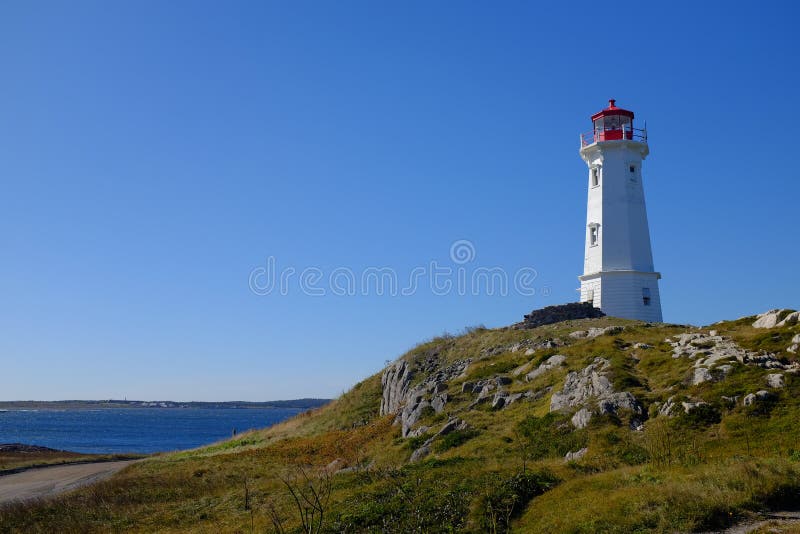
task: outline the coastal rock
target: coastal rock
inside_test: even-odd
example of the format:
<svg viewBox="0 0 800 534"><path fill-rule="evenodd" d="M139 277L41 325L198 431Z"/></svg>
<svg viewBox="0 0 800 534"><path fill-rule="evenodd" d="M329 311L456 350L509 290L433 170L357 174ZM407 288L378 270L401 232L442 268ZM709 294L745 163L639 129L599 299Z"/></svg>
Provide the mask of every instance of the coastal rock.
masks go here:
<svg viewBox="0 0 800 534"><path fill-rule="evenodd" d="M741 364L761 367L766 369L791 370L800 367L797 363L783 364L773 353L749 351L741 347L728 337L707 334L699 332L681 334L674 338L665 339L673 348L672 358L686 358L695 360L694 365L695 369L704 368L711 372L712 379L721 380L733 369L733 365ZM696 372L696 379L708 378L704 371Z"/></svg>
<svg viewBox="0 0 800 534"><path fill-rule="evenodd" d="M694 369L694 373L692 381L692 385L697 385L709 381L713 381L713 377L709 369L703 367Z"/></svg>
<svg viewBox="0 0 800 534"><path fill-rule="evenodd" d="M380 411L380 415L384 415L397 412L406 401L406 396L413 373L408 363L404 360L399 360L388 367L384 372L381 379L382 385L382 397Z"/></svg>
<svg viewBox="0 0 800 534"><path fill-rule="evenodd" d="M701 401L691 402L693 401L685 401L681 403L681 404L686 414L690 413L696 409L701 406L707 405L708 403Z"/></svg>
<svg viewBox="0 0 800 534"><path fill-rule="evenodd" d="M777 323L776 327L781 327L794 325L800 322L800 311L795 311L787 315L787 316Z"/></svg>
<svg viewBox="0 0 800 534"><path fill-rule="evenodd" d="M441 413L444 409L445 405L449 398L447 393L443 393L433 397L430 404L433 408L436 413Z"/></svg>
<svg viewBox="0 0 800 534"><path fill-rule="evenodd" d="M557 339L536 337L509 344L498 345L482 349L481 352L481 359L489 358L501 354L511 352L513 353L525 349L525 355L528 356L533 354L538 350L555 348L564 344L563 342Z"/></svg>
<svg viewBox="0 0 800 534"><path fill-rule="evenodd" d="M668 416L670 417L674 415L674 411L677 406L674 400L674 397L669 397L664 404L659 407L659 412L658 412L660 416Z"/></svg>
<svg viewBox="0 0 800 534"><path fill-rule="evenodd" d="M562 390L554 393L551 398L550 411L563 410L575 407L581 408L572 418L572 424L578 428L586 425L591 418L592 408L589 404L589 400L594 400L596 409L599 413L616 415L621 409L628 410L640 416L643 411L641 405L630 392L615 392L611 383L606 374L610 366L610 362L603 358L596 358L593 362L579 372L570 372L567 376Z"/></svg>
<svg viewBox="0 0 800 534"><path fill-rule="evenodd" d="M456 378L464 373L471 360L460 360L441 368L437 358L437 353L429 353L416 363L422 371L428 373L425 380L414 387L409 386L415 373L410 362L404 359L399 360L388 366L381 377L382 393L380 415L396 414L395 424L402 424L402 436L406 437L428 407L432 408L435 413L442 413L449 399L447 382Z"/></svg>
<svg viewBox="0 0 800 534"><path fill-rule="evenodd" d="M772 388L781 388L785 387L784 375L779 373L774 373L772 374L767 374L765 378L768 385Z"/></svg>
<svg viewBox="0 0 800 534"><path fill-rule="evenodd" d="M635 343L634 346L635 349L639 349L644 350L652 349L653 347L652 345L645 343Z"/></svg>
<svg viewBox="0 0 800 534"><path fill-rule="evenodd" d="M576 412L571 419L573 426L577 429L581 429L586 427L590 421L592 416L592 412L585 408L582 408Z"/></svg>
<svg viewBox="0 0 800 534"><path fill-rule="evenodd" d="M566 378L563 389L553 394L551 398L550 412L566 408L576 407L582 405L591 397L603 397L612 393L613 389L611 383L603 372L609 367L609 361L602 358L595 358L594 362L579 372L570 372Z"/></svg>
<svg viewBox="0 0 800 534"><path fill-rule="evenodd" d="M561 365L566 361L566 357L562 355L553 355L535 369L527 374L525 378L528 381L532 380L537 377L544 373Z"/></svg>
<svg viewBox="0 0 800 534"><path fill-rule="evenodd" d="M564 460L566 462L572 461L576 461L582 458L588 452L588 448L584 447L574 452L569 452L565 455Z"/></svg>
<svg viewBox="0 0 800 534"><path fill-rule="evenodd" d="M413 452L409 460L412 463L417 462L423 459L429 455L431 451L430 444L427 442L421 446Z"/></svg>
<svg viewBox="0 0 800 534"><path fill-rule="evenodd" d="M757 316L757 320L751 325L755 328L772 328L778 325L780 321L793 312L793 310L783 309L774 309ZM794 322L797 322L796 318Z"/></svg>
<svg viewBox="0 0 800 534"><path fill-rule="evenodd" d="M745 396L743 400L743 406L752 406L757 402L761 402L769 400L772 398L772 394L765 390L759 390L754 394L752 393Z"/></svg>
<svg viewBox="0 0 800 534"><path fill-rule="evenodd" d="M739 396L721 396L721 400L723 401L730 406L735 406L738 404Z"/></svg>

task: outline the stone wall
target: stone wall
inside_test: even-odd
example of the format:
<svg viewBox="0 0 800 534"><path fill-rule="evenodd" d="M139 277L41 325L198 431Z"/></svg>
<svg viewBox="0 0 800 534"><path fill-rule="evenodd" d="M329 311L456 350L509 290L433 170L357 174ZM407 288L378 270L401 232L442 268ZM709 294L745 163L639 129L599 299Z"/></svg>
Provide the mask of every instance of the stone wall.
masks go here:
<svg viewBox="0 0 800 534"><path fill-rule="evenodd" d="M520 329L528 329L563 321L590 318L598 318L606 315L598 308L593 307L589 302L579 302L560 305L549 306L541 309L535 310L525 316L523 321L514 325L513 328Z"/></svg>

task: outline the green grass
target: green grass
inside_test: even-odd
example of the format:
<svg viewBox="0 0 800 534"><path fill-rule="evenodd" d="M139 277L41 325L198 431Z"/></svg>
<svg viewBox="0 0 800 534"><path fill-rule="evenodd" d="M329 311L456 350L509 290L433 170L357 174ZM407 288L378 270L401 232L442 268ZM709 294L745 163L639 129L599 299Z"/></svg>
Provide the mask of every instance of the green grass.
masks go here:
<svg viewBox="0 0 800 534"><path fill-rule="evenodd" d="M155 457L132 466L103 483L39 503L0 508L0 532L272 532L276 516L289 533L299 528L299 515L284 481L296 484L305 472L317 487L330 479L330 501L326 509L325 532L505 532L683 532L718 529L762 507L779 506L800 496L800 379L786 375L786 389L776 392L772 402L749 407L724 403L721 398L767 389L763 369L739 366L723 381L690 386L693 360L672 358L672 348L663 340L688 330L676 325L650 326L607 317L601 319L573 321L527 330L473 328L459 336L444 336L420 344L404 356L417 369L432 358L442 365L471 358L467 376L451 381L445 413L426 412L419 423L432 429L418 438L402 438L392 416L380 417L380 374L365 379L335 401L266 430L254 431L199 449ZM549 414L550 395L562 387L567 372L581 370L599 356L611 361L610 377L615 388L632 392L651 415L643 432L630 431L625 418L594 416L587 429L575 431L569 421L571 414ZM565 364L526 383L521 376L506 388L511 392L529 392L533 395L497 412L486 403L471 407L476 396L459 391L461 382L504 375L524 363L531 369L555 353L566 355ZM751 350L773 350L789 361L784 345L800 330L797 326L764 331L751 328L752 318L719 323L711 326ZM449 416L460 417L469 427L434 439L430 457L409 465L409 454L432 436ZM671 397L709 402L708 407L675 418L657 417L657 404ZM513 343L557 339L564 345L525 356L524 351L510 352ZM569 332L612 325L626 326L622 333L590 339L572 339ZM563 454L588 446L588 454L576 462L564 463ZM324 467L331 463L349 469L326 478ZM654 346L650 349L633 349L635 342ZM414 382L425 380L424 372L418 371Z"/></svg>

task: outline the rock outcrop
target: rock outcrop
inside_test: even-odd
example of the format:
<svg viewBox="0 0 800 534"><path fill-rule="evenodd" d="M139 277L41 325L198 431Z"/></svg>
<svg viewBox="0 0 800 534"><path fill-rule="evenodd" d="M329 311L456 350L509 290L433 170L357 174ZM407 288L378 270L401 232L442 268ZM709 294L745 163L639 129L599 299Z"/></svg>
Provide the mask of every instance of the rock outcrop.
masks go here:
<svg viewBox="0 0 800 534"><path fill-rule="evenodd" d="M772 388L784 388L785 384L784 375L780 373L774 373L772 374L767 374L765 378L768 385Z"/></svg>
<svg viewBox="0 0 800 534"><path fill-rule="evenodd" d="M582 458L588 452L588 448L584 447L574 452L569 452L565 455L564 460L565 462L576 461Z"/></svg>
<svg viewBox="0 0 800 534"><path fill-rule="evenodd" d="M458 418L453 418L447 421L435 435L429 438L418 448L412 453L409 461L413 463L422 459L429 455L431 451L431 446L436 438L450 433L454 431L467 429L469 426L466 422Z"/></svg>
<svg viewBox="0 0 800 534"><path fill-rule="evenodd" d="M786 326L796 324L800 319L800 312L788 309L775 309L758 315L756 321L751 325L755 328L769 328Z"/></svg>
<svg viewBox="0 0 800 534"><path fill-rule="evenodd" d="M603 358L596 358L593 362L579 372L570 372L566 378L563 389L553 394L551 398L550 411L566 410L572 408L582 408L573 416L572 423L577 428L582 428L587 425L595 409L598 413L617 415L620 410L628 410L636 415L641 416L643 412L641 404L630 392L616 392L607 376L610 366L610 362Z"/></svg>
<svg viewBox="0 0 800 534"><path fill-rule="evenodd" d="M562 365L566 361L566 357L562 355L553 355L543 362L535 369L529 372L525 375L525 379L529 381L549 371Z"/></svg>
<svg viewBox="0 0 800 534"><path fill-rule="evenodd" d="M587 338L594 338L603 335L615 335L620 333L625 329L621 326L610 326L603 328L597 328L593 327L586 330L580 330L569 333L569 336L576 339Z"/></svg>
<svg viewBox="0 0 800 534"><path fill-rule="evenodd" d="M718 335L715 330L708 333L696 332L684 333L666 340L673 348L673 358L687 358L695 360L691 381L692 385L722 380L738 365L756 366L770 370L782 370L790 372L797 372L800 368L796 362L787 364L782 363L775 354L764 352L756 352L747 350L741 347L730 338Z"/></svg>
<svg viewBox="0 0 800 534"><path fill-rule="evenodd" d="M397 413L401 407L405 404L410 382L413 375L411 367L407 361L401 359L387 367L382 376L382 397L380 411L380 415L385 415L391 413Z"/></svg>
<svg viewBox="0 0 800 534"><path fill-rule="evenodd" d="M434 368L423 381L415 386L411 386L412 380L415 374L410 363L403 358L387 367L382 376L382 395L380 415L397 414L396 422L402 425L402 437L407 437L412 428L428 408L432 409L435 413L442 413L449 399L447 382L463 374L471 360L460 360L443 368Z"/></svg>
<svg viewBox="0 0 800 534"><path fill-rule="evenodd" d="M772 399L773 395L769 392L765 390L758 390L755 394L751 393L745 396L743 400L743 406L749 406L753 405L757 402L763 402Z"/></svg>

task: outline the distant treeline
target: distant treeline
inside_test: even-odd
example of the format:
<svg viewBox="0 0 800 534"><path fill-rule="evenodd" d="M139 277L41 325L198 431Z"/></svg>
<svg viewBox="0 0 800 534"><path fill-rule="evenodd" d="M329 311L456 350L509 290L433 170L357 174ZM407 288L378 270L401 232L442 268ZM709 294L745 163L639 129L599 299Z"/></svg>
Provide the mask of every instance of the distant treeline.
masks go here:
<svg viewBox="0 0 800 534"><path fill-rule="evenodd" d="M0 410L17 409L82 409L119 408L225 408L233 409L264 408L312 409L328 403L331 399L302 398L304 399L270 401L262 402L238 401L214 402L191 402L157 401L119 400L112 399L106 400L74 400L52 401L0 401Z"/></svg>

